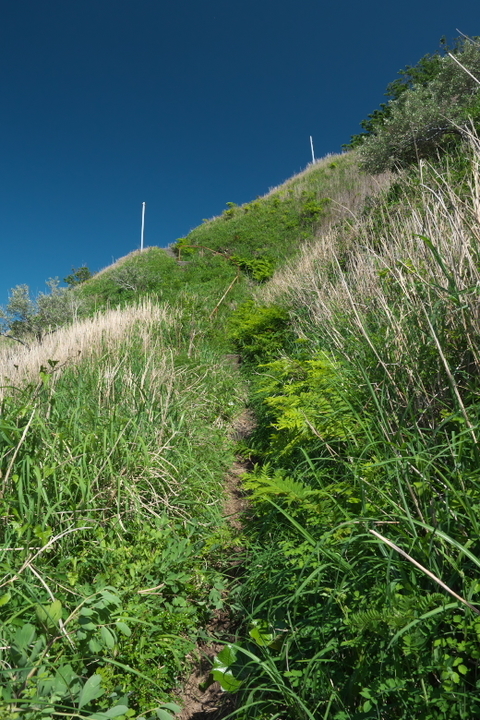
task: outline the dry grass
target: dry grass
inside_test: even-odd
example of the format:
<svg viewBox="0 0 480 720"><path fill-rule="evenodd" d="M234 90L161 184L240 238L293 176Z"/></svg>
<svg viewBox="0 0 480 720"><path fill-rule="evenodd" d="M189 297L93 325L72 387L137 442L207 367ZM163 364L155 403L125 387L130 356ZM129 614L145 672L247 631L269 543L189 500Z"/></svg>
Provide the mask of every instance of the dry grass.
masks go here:
<svg viewBox="0 0 480 720"><path fill-rule="evenodd" d="M149 344L152 328L160 323L170 325L175 321L176 313L167 307L155 305L149 300L145 300L141 303L122 309L108 310L63 328L45 338L42 343L33 344L30 349L11 341L0 344L0 376L6 385L20 386L25 383L37 380L41 367L49 367L49 360L58 361L57 368L61 370L64 366L94 355L99 355L127 340L134 333L139 335L147 348ZM0 398L5 392L0 387Z"/></svg>
<svg viewBox="0 0 480 720"><path fill-rule="evenodd" d="M316 240L303 248L299 258L278 272L259 293L259 299L269 302L286 301L296 318L297 330L301 336L312 329L329 338L335 348L342 352L352 345L345 335L345 318L351 332L368 340L367 317L377 317L388 330L388 362L412 366L413 373L416 362L416 348L412 346L412 325L415 325L417 342L434 342L442 353L431 320L440 306L444 331L463 335L478 369L480 362L478 342L480 335L480 311L478 302L480 231L480 140L471 136L472 168L469 193L458 196L448 175L440 175L432 168L425 165L419 169L420 191L416 193L414 203L405 203L400 213L395 214L385 205L373 221L366 218L356 218L349 228L330 228ZM419 236L428 238L433 248Z"/></svg>
<svg viewBox="0 0 480 720"><path fill-rule="evenodd" d="M281 198L292 193L294 197L299 198L303 191L311 191L315 189L315 175L319 175L317 191L325 198L329 197L332 201L332 211L329 215L332 221L336 221L340 217L346 216L354 217L362 209L366 197L376 195L380 190L389 185L393 177L393 173L387 172L374 176L361 172L359 168L358 155L355 151L340 154L329 154L313 163L309 163L306 168L279 185L271 188L263 196L259 196L257 200L267 199L273 195L277 195ZM218 220L222 215L212 217L205 221L207 223Z"/></svg>
<svg viewBox="0 0 480 720"><path fill-rule="evenodd" d="M330 154L319 160L310 164L301 172L289 179L281 185L271 189L264 197L268 197L273 194L285 195L293 191L294 196L298 197L306 190L311 190L314 184L312 175L319 175L319 190L325 197L329 197L338 208L343 207L349 216L354 217L363 206L366 197L375 195L382 189L389 185L393 177L393 173L387 172L375 176L362 172L359 167L358 154L354 151L341 154Z"/></svg>

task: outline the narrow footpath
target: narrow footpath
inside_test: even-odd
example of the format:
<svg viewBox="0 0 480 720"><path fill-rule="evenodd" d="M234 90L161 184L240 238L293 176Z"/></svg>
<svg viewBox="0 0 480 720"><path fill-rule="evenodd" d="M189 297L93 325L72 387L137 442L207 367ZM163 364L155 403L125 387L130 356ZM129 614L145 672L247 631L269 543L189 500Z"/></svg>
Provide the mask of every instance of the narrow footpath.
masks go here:
<svg viewBox="0 0 480 720"><path fill-rule="evenodd" d="M212 642L198 646L200 663L186 682L179 701L183 708L182 712L178 715L178 720L220 720L235 710L235 698L222 690L217 681L203 691L202 686L210 675L213 659L224 647L223 643ZM242 488L241 477L250 468L246 461L236 460L226 475L223 515L236 532L240 532L242 528L242 517L248 505ZM226 641L234 641L232 622L227 609L217 610L207 630L212 637L221 637ZM231 434L232 438L237 441L249 437L255 426L254 416L246 408L232 425Z"/></svg>

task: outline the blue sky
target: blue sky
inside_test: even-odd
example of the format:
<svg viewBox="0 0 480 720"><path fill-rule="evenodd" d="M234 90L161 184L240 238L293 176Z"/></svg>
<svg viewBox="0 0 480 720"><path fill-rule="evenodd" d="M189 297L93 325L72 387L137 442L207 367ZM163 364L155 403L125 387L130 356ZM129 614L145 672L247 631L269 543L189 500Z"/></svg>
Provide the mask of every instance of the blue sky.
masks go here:
<svg viewBox="0 0 480 720"><path fill-rule="evenodd" d="M457 37L456 27L470 35L479 34L478 13L472 0L405 0L401 3L303 0L59 0L0 0L0 88L2 108L0 195L0 305L8 300L8 288L26 282L34 293L45 289L46 278L68 275L72 267L87 264L94 272L139 246L142 201L147 202L145 244L166 246L208 217L221 213L227 202L248 202L303 168L310 160L309 135L313 135L317 157L336 151L359 129L359 122L382 101L385 88L401 68L438 49L440 36Z"/></svg>

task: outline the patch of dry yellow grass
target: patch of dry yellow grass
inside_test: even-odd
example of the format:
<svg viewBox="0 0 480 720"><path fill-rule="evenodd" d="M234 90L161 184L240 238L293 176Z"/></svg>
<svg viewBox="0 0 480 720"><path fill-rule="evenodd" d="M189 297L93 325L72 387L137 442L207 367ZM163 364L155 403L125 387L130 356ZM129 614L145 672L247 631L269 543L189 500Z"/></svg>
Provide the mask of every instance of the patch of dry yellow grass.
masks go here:
<svg viewBox="0 0 480 720"><path fill-rule="evenodd" d="M45 338L42 343L31 344L30 349L12 341L0 344L0 376L3 385L18 386L37 380L42 366L49 367L48 360L57 361L57 368L80 361L85 358L103 353L127 341L132 334L139 334L147 347L154 326L161 324L171 325L178 314L166 306L160 306L147 299L138 304L121 309L108 310L60 329ZM0 386L0 397L4 396L4 391Z"/></svg>
<svg viewBox="0 0 480 720"><path fill-rule="evenodd" d="M257 294L259 300L269 302L286 302L296 323L299 336L316 329L323 335L327 334L341 353L346 340L338 329L338 318L351 318L351 331L366 338L365 317L373 311L388 319L391 358L402 364L416 355L406 335L406 329L414 316L418 325L418 337L432 335L433 331L430 320L437 303L441 303L445 326L453 328L467 339L472 356L480 368L480 355L477 340L480 335L480 313L477 290L480 286L480 270L478 260L480 250L480 139L471 136L472 168L470 191L458 196L449 178L424 165L420 170L420 196L416 193L414 204L405 203L395 216L387 205L380 209L373 224L369 218L356 217L350 227L330 227L314 241L304 246L298 257L279 271ZM396 302L392 304L392 287L396 288ZM422 235L433 245L433 251Z"/></svg>

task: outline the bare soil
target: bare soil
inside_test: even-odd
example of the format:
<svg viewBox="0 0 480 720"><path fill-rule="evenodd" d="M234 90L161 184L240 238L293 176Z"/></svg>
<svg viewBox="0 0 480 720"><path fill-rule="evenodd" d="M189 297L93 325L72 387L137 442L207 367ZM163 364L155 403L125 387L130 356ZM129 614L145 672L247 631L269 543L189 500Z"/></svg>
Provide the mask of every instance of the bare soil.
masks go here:
<svg viewBox="0 0 480 720"><path fill-rule="evenodd" d="M179 699L183 709L177 720L220 720L230 714L235 708L235 697L224 692L217 681L204 690L200 688L209 678L214 656L218 654L225 645L214 642L197 646L201 661L187 680ZM236 531L242 531L242 515L246 510L247 502L241 487L241 477L248 469L248 463L236 460L228 472L226 478L223 515ZM229 641L234 640L232 620L226 610L217 610L207 629L211 635ZM255 426L255 421L252 413L246 408L231 426L231 437L237 441L250 435ZM242 562L234 559L232 570Z"/></svg>

